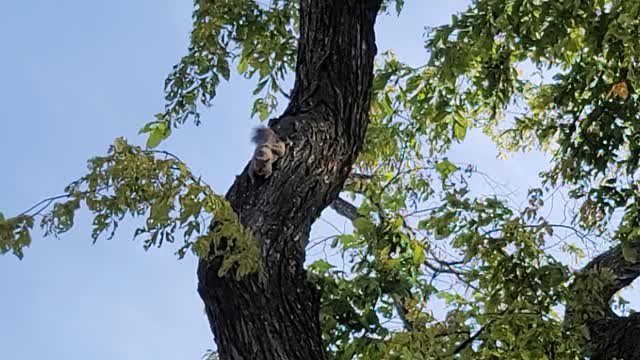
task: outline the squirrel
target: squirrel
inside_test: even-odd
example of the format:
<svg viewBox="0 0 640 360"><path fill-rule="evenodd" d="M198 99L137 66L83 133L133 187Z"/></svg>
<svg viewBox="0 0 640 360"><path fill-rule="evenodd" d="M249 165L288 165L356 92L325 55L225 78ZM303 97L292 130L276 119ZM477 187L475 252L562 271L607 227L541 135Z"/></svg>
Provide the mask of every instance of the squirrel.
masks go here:
<svg viewBox="0 0 640 360"><path fill-rule="evenodd" d="M258 176L265 178L270 177L273 171L272 164L279 158L285 155L285 144L271 128L263 126L260 126L253 129L252 141L256 146L253 157L250 163L249 171L249 175L252 181Z"/></svg>

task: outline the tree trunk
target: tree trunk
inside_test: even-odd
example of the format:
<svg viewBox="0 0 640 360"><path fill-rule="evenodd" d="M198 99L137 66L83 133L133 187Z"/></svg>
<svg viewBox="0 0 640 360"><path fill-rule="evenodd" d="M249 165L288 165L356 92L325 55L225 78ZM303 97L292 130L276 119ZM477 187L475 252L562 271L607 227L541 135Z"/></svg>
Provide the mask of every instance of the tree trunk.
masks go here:
<svg viewBox="0 0 640 360"><path fill-rule="evenodd" d="M221 259L201 262L198 269L199 289L216 341L221 359L326 359L319 321L319 293L307 281L303 266L311 225L320 214L337 196L362 146L368 120L375 53L374 23L382 0L300 0L300 34L295 84L289 106L280 118L271 120L270 125L287 144L287 154L276 162L273 175L267 179L251 182L246 168L229 190L227 197L243 225L252 230L260 248L264 277L250 276L237 281L229 274L221 277L217 275Z"/></svg>
<svg viewBox="0 0 640 360"><path fill-rule="evenodd" d="M615 359L624 360L635 360L640 359L640 316L637 312L628 317L608 316L592 322L589 327L591 338L591 360L611 360Z"/></svg>
<svg viewBox="0 0 640 360"><path fill-rule="evenodd" d="M633 360L640 359L640 316L636 313L626 317L617 316L610 308L610 301L617 292L630 285L640 274L640 260L629 261L623 256L622 245L618 245L595 258L589 262L576 278L572 286L572 291L575 295L567 306L565 320L569 326L586 325L590 336L590 342L585 349L591 360L611 360L616 359ZM630 245L635 252L640 251L640 239L630 240ZM605 281L601 284L596 283L592 281L596 277ZM604 278L598 274L605 274Z"/></svg>

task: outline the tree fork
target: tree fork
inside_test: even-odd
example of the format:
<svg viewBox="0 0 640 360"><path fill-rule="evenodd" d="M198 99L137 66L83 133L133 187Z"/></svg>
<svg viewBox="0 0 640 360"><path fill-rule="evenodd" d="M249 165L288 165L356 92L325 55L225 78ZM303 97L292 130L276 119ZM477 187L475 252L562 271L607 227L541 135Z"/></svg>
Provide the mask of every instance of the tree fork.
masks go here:
<svg viewBox="0 0 640 360"><path fill-rule="evenodd" d="M590 336L590 341L587 348L590 358L594 360L625 359L640 359L640 317L637 312L626 317L617 316L611 309L610 301L617 292L630 285L640 274L640 260L628 261L623 254L623 245L620 244L601 254L589 262L580 272L572 285L572 290L575 295L574 300L568 303L565 320L569 326L583 324L587 326ZM599 276L603 272L605 273L604 284L595 291L589 286L591 278ZM640 239L629 239L630 245L633 251L640 252Z"/></svg>
<svg viewBox="0 0 640 360"><path fill-rule="evenodd" d="M312 223L337 196L362 146L368 121L374 58L376 54L374 25L382 0L300 0L300 32L295 83L290 103L281 117L270 121L270 125L287 144L287 153L277 162L273 175L264 181L250 182L247 166L226 195L242 224L251 230L259 245L264 277L253 275L236 281L231 273L218 277L220 259L200 262L198 269L199 284L198 290L203 300L221 359L271 359L275 360L302 359L326 359L319 321L320 298L317 290L307 281L304 269L305 251Z"/></svg>

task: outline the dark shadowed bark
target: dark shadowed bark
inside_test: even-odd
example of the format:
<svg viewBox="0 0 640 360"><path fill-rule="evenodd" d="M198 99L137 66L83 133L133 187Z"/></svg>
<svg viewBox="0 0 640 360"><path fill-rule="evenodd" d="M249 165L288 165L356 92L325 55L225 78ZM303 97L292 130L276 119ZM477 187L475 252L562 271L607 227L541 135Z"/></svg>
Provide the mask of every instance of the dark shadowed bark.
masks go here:
<svg viewBox="0 0 640 360"><path fill-rule="evenodd" d="M637 313L627 317L619 317L610 309L610 301L616 293L632 283L640 274L640 261L630 262L624 258L621 244L595 258L580 272L572 286L575 296L567 309L566 321L573 325L582 323L587 325L590 336L590 342L587 349L592 360L610 360L614 359L635 360L640 359L640 317ZM589 285L591 280L601 273L605 274L605 281L603 286L594 291L593 287ZM631 246L640 254L640 241L635 240Z"/></svg>
<svg viewBox="0 0 640 360"><path fill-rule="evenodd" d="M281 117L271 121L270 125L288 145L286 155L277 161L273 175L266 180L250 181L246 168L229 190L227 197L243 225L251 229L260 246L264 277L250 276L238 281L230 275L218 277L220 259L201 262L198 270L199 288L216 341L221 359L322 359L326 357L319 322L319 293L307 282L303 265L311 224L337 196L362 146L368 120L375 53L374 24L382 0L300 0L301 35L299 41L295 84L289 106Z"/></svg>

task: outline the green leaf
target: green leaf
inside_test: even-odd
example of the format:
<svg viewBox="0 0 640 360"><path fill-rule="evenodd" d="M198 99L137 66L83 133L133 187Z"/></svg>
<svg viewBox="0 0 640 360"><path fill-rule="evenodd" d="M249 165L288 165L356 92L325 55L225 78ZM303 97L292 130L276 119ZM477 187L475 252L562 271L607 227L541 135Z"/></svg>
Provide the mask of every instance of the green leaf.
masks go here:
<svg viewBox="0 0 640 360"><path fill-rule="evenodd" d="M354 227L358 230L358 232L365 234L367 234L375 229L375 225L368 219L363 217L358 217L360 218L357 218L352 222Z"/></svg>
<svg viewBox="0 0 640 360"><path fill-rule="evenodd" d="M456 166L446 159L445 159L435 165L436 169L440 174L442 178L443 181L447 179L449 175L458 170L458 167Z"/></svg>
<svg viewBox="0 0 640 360"><path fill-rule="evenodd" d="M385 93L381 102L382 108L386 116L388 116L392 115L394 111L392 107L392 101L390 98L388 93Z"/></svg>
<svg viewBox="0 0 640 360"><path fill-rule="evenodd" d="M256 95L260 93L268 83L269 81L269 79L268 78L258 83L258 84L254 90L253 93L253 95Z"/></svg>
<svg viewBox="0 0 640 360"><path fill-rule="evenodd" d="M323 274L327 272L331 269L335 267L335 266L323 259L319 259L314 262L310 265L309 264L309 269L317 272Z"/></svg>
<svg viewBox="0 0 640 360"><path fill-rule="evenodd" d="M248 67L248 63L246 58L244 56L239 63L237 69L237 70L240 74L244 74L247 71Z"/></svg>
<svg viewBox="0 0 640 360"><path fill-rule="evenodd" d="M169 126L167 122L162 122L153 125L151 129L146 144L147 149L152 149L157 147L161 142L169 137L171 133Z"/></svg>
<svg viewBox="0 0 640 360"><path fill-rule="evenodd" d="M138 134L142 134L151 132L153 128L154 125L158 123L157 121L153 121L146 124L140 129L139 128ZM158 115L162 115L160 114L156 114L156 118Z"/></svg>
<svg viewBox="0 0 640 360"><path fill-rule="evenodd" d="M265 105L259 109L259 118L261 121L265 121L268 117L269 116L269 112L267 106Z"/></svg>
<svg viewBox="0 0 640 360"><path fill-rule="evenodd" d="M379 74L374 78L373 85L373 90L374 92L379 91L384 89L393 73L393 72L389 71Z"/></svg>
<svg viewBox="0 0 640 360"><path fill-rule="evenodd" d="M227 61L221 61L218 65L218 70L222 77L227 81L230 79L230 70Z"/></svg>
<svg viewBox="0 0 640 360"><path fill-rule="evenodd" d="M122 152L126 147L127 149L128 145L126 141L126 139L119 137L114 142L114 147L117 153L118 152Z"/></svg>
<svg viewBox="0 0 640 360"><path fill-rule="evenodd" d="M469 125L468 120L461 115L456 113L456 114L453 127L453 135L456 140L460 141L464 140L465 137L467 132L467 129Z"/></svg>
<svg viewBox="0 0 640 360"><path fill-rule="evenodd" d="M194 242L192 246L192 250L199 258L203 259L207 257L209 255L211 243L211 238L207 236L201 236Z"/></svg>
<svg viewBox="0 0 640 360"><path fill-rule="evenodd" d="M22 247L28 247L31 243L31 237L30 232L27 228L23 228L20 232L17 241L21 248Z"/></svg>
<svg viewBox="0 0 640 360"><path fill-rule="evenodd" d="M171 209L170 203L163 199L162 199L152 204L150 208L150 218L153 222L154 226L163 225L170 221L170 217L169 213Z"/></svg>

